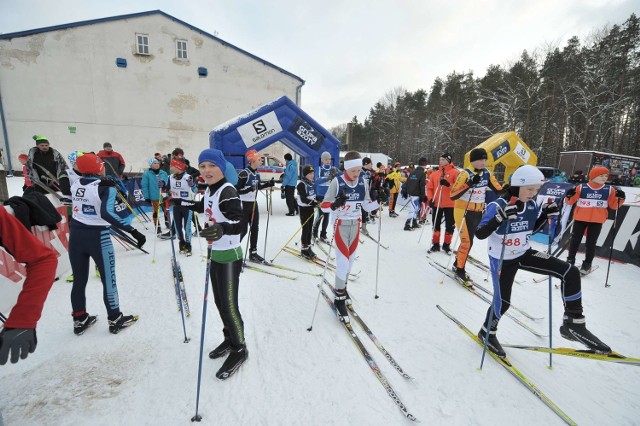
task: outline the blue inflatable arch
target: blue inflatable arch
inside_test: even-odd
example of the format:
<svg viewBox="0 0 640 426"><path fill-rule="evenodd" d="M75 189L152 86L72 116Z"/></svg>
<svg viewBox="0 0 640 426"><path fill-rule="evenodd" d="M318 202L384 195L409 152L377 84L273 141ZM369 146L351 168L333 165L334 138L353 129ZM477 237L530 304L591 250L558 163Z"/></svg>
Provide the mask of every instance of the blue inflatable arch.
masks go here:
<svg viewBox="0 0 640 426"><path fill-rule="evenodd" d="M322 152L328 151L331 155L336 167L339 160L339 140L313 119L287 97L283 96L248 113L237 117L217 127L210 132L209 139L210 147L221 150L227 160L237 169L246 168L245 153L252 148L260 151L278 141L301 157L300 166L311 163L317 170Z"/></svg>

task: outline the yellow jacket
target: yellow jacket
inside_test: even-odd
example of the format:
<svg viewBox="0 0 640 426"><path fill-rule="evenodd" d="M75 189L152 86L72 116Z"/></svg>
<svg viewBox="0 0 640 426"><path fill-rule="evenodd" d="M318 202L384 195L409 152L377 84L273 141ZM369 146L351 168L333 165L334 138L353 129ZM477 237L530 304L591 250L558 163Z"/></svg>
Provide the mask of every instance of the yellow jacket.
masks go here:
<svg viewBox="0 0 640 426"><path fill-rule="evenodd" d="M400 191L401 182L405 182L407 180L404 176L403 178L399 170L398 170L394 168L391 173L390 172L387 176L387 180L393 182L393 186L390 190L390 194L397 193Z"/></svg>

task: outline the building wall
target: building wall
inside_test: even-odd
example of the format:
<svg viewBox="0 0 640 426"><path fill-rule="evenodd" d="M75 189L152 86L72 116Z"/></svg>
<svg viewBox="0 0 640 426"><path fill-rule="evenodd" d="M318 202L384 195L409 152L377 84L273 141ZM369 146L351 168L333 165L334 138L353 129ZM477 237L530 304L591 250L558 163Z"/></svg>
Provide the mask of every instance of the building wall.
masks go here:
<svg viewBox="0 0 640 426"><path fill-rule="evenodd" d="M169 153L176 147L183 147L188 158L195 159L200 151L208 146L208 133L215 126L283 95L295 101L297 89L302 81L159 14L70 28L0 41L0 90L8 129L13 169L18 171L17 155L34 146L33 135L39 134L48 136L52 146L66 156L71 150L99 151L105 141L109 141L128 163L126 171L137 172L147 167L147 160L156 152ZM136 33L149 34L149 56L136 55ZM189 60L177 60L176 39L187 40ZM128 68L117 68L115 58L126 58ZM198 67L207 67L208 77L198 77ZM282 147L270 147L269 153L282 154ZM1 147L4 141L0 131Z"/></svg>

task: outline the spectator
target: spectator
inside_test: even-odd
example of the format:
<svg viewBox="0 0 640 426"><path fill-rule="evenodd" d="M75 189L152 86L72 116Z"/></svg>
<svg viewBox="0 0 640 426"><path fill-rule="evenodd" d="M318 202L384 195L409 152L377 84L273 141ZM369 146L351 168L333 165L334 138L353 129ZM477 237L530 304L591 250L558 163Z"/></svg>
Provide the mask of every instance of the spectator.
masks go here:
<svg viewBox="0 0 640 426"><path fill-rule="evenodd" d="M103 145L103 150L98 152L97 156L102 159L105 164L105 170L107 176L112 176L122 179L125 167L125 161L121 154L113 150L111 143L105 142Z"/></svg>
<svg viewBox="0 0 640 426"><path fill-rule="evenodd" d="M287 152L284 156L286 162L286 166L282 185L285 189L285 196L289 212L285 216L293 216L299 212L296 200L295 199L295 190L298 179L298 163L293 159L291 154Z"/></svg>
<svg viewBox="0 0 640 426"><path fill-rule="evenodd" d="M27 167L29 170L29 178L33 185L33 189L44 194L49 192L39 185L47 186L55 191L60 190L58 180L60 175L62 175L68 167L64 157L56 150L50 147L48 139L44 136L37 135L32 137L36 142L36 147L31 148L28 154Z"/></svg>

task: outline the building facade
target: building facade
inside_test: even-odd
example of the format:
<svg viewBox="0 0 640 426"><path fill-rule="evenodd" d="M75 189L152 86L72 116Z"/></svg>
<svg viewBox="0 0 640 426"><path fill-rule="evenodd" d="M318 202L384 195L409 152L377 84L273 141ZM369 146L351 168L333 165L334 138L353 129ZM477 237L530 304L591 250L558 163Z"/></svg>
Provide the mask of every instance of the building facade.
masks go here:
<svg viewBox="0 0 640 426"><path fill-rule="evenodd" d="M98 151L108 141L127 161L126 173L137 173L146 168L148 159L156 152L168 154L176 147L184 148L187 158L195 159L200 151L208 146L208 133L217 125L284 95L299 105L304 81L299 77L229 43L160 11L150 11L15 33L0 35L0 123L5 131L0 131L0 144L5 150L4 165L9 165L9 154L13 170L20 170L17 156L35 145L32 135L46 135L52 146L65 156L73 150ZM268 153L283 156L282 147L272 146Z"/></svg>

